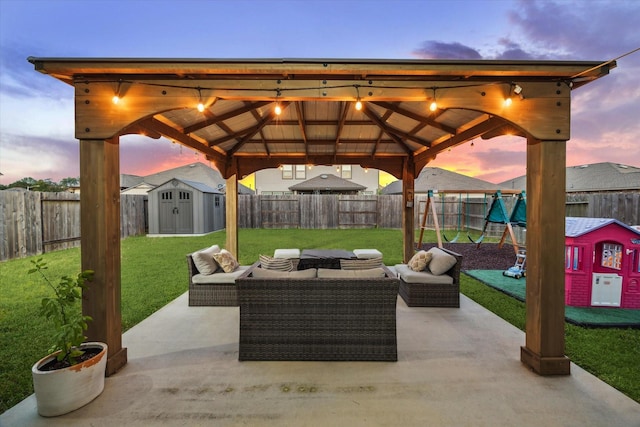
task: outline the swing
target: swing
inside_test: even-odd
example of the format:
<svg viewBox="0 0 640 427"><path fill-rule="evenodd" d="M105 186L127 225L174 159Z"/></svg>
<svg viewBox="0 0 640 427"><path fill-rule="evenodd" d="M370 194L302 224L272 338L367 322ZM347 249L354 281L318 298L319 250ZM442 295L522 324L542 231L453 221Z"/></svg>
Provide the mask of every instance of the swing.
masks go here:
<svg viewBox="0 0 640 427"><path fill-rule="evenodd" d="M517 226L526 228L526 194L523 190L518 196L518 197L510 215L508 224L507 222L505 228L498 246L500 250L506 241L507 234L511 235L511 241L514 251L517 256L524 248L519 245L512 227Z"/></svg>
<svg viewBox="0 0 640 427"><path fill-rule="evenodd" d="M458 233L451 239L447 238L446 234L442 231L442 236L446 242L451 243L456 243L460 237L461 214L462 200L462 196L461 192L458 196L458 204L457 225ZM444 199L443 197L442 202L443 229L444 229L445 219L445 214ZM468 193L467 196L468 198Z"/></svg>
<svg viewBox="0 0 640 427"><path fill-rule="evenodd" d="M505 224L509 224L509 217L506 212L506 208L502 199L501 192L502 191L498 190L494 193L492 203L489 209L489 211L485 219L485 223L482 232L480 236L477 240L473 240L469 234L467 236L471 242L476 244L478 249L479 248L486 235L486 231L489 223Z"/></svg>

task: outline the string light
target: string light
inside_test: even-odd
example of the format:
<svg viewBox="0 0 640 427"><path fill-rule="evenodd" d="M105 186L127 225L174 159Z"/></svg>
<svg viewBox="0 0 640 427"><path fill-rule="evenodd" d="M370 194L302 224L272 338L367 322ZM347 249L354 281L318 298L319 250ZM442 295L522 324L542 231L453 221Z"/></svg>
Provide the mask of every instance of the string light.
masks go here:
<svg viewBox="0 0 640 427"><path fill-rule="evenodd" d="M512 97L512 93L521 97L522 99L522 88L519 84L512 83L509 89L509 93L507 97L504 101L504 106L507 107L511 106L513 101Z"/></svg>
<svg viewBox="0 0 640 427"><path fill-rule="evenodd" d="M523 88L516 83L512 82L496 81L497 82L447 86L433 87L429 88L419 87L413 89L431 89L433 93L428 109L432 112L438 111L439 107L437 101L436 89L450 89L463 88L467 89L474 86L501 85L508 84L510 87L509 94L504 101L504 106L510 106L513 102L513 95L518 95L521 99L525 99L522 93ZM121 100L121 84L124 83L163 87L167 88L190 89L194 89L193 86L172 85L168 84L145 83L134 81L127 81L121 79L117 81L117 89L112 98L112 104L118 104ZM217 90L235 90L230 88L210 87L198 87L194 88L198 90L199 100L197 107L198 111L204 112L206 107L203 102L201 93L202 89L214 91ZM280 101L282 88L276 88L276 96L274 109L274 113L279 116L283 110ZM348 85L355 88L357 93L355 108L360 111L363 107L363 103L359 93L359 84L354 85ZM344 87L342 84L337 86L322 86L322 90L331 89L336 89ZM317 89L310 87L305 88L285 89L289 91ZM394 87L373 85L369 87L375 88L377 87L389 89ZM266 91L270 91L275 89L260 89ZM409 87L403 87L401 89L408 89ZM115 80L110 81L115 83Z"/></svg>
<svg viewBox="0 0 640 427"><path fill-rule="evenodd" d="M117 89L113 97L112 98L112 102L115 106L116 105L119 103L120 99L120 91L122 80L119 80L118 83Z"/></svg>
<svg viewBox="0 0 640 427"><path fill-rule="evenodd" d="M362 108L362 104L361 99L359 93L359 85L355 85L355 86L357 93L357 98L355 106L356 110L360 111Z"/></svg>
<svg viewBox="0 0 640 427"><path fill-rule="evenodd" d="M274 110L275 114L279 116L282 112L282 109L280 105L278 100L281 94L280 91L280 89L278 87L276 97L275 106Z"/></svg>
<svg viewBox="0 0 640 427"><path fill-rule="evenodd" d="M200 112L204 112L205 108L205 107L202 101L201 88L199 87L196 89L198 90L199 98L199 102L197 105L197 110Z"/></svg>
<svg viewBox="0 0 640 427"><path fill-rule="evenodd" d="M434 87L432 88L433 92L433 100L430 104L429 109L430 111L435 112L438 108L438 106L436 100L436 88Z"/></svg>

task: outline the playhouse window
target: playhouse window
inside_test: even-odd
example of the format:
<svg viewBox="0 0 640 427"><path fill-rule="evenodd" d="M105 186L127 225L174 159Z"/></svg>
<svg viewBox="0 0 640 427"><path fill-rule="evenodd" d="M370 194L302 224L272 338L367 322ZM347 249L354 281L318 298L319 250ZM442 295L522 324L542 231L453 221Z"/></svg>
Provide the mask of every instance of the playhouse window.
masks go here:
<svg viewBox="0 0 640 427"><path fill-rule="evenodd" d="M565 246L565 269L569 270L573 270L575 271L579 270L580 264L579 265L580 257L580 247L576 246Z"/></svg>
<svg viewBox="0 0 640 427"><path fill-rule="evenodd" d="M603 243L602 249L601 266L619 270L621 269L622 253L622 245L611 243Z"/></svg>

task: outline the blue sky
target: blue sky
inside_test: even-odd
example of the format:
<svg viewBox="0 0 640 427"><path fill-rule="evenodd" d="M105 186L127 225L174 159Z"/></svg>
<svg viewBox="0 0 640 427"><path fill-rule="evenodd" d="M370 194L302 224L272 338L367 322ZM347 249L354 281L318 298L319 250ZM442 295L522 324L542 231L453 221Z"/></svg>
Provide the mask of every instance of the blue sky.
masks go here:
<svg viewBox="0 0 640 427"><path fill-rule="evenodd" d="M296 58L361 58L406 59L417 58L480 59L610 60L640 47L640 2L629 0L598 1L470 0L273 1L137 0L0 0L0 173L0 183L8 184L24 177L58 180L79 175L78 142L74 137L73 88L35 71L26 57ZM620 59L611 74L572 93L572 137L567 146L567 165L608 161L640 166L640 51ZM525 140L514 137L501 137L486 141L479 140L442 154L428 166L436 166L497 182L525 174ZM142 175L203 159L187 148L181 148L164 139L152 140L136 135L121 138L121 172Z"/></svg>

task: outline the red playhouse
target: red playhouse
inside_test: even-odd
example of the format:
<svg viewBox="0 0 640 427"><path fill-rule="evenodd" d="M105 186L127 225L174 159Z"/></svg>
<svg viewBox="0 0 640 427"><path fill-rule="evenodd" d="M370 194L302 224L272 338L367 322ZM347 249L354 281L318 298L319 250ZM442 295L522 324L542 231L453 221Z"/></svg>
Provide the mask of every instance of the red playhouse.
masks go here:
<svg viewBox="0 0 640 427"><path fill-rule="evenodd" d="M565 303L570 306L585 307L615 307L633 309L640 309L640 231L615 219L567 217L565 225Z"/></svg>

